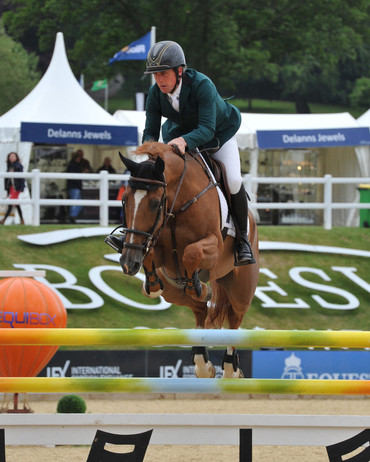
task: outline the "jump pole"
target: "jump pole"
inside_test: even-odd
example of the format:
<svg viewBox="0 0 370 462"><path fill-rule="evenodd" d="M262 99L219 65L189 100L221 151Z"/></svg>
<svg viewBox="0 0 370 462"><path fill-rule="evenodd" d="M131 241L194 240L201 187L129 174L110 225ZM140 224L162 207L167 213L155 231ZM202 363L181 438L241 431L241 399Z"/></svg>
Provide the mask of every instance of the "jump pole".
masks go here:
<svg viewBox="0 0 370 462"><path fill-rule="evenodd" d="M0 345L33 345L82 346L104 345L137 346L215 346L236 346L250 348L306 348L310 347L325 348L346 348L357 349L370 348L370 331L342 331L278 330L241 330L219 329L113 329L71 328L67 329L57 328L16 328L16 322L13 318L11 313L4 312L2 323L10 328L0 328Z"/></svg>
<svg viewBox="0 0 370 462"><path fill-rule="evenodd" d="M16 391L20 393L122 393L206 393L215 394L220 393L243 394L288 394L311 395L370 395L370 380L324 380L318 379L314 380L306 379L295 380L277 379L222 379L176 378L172 379L164 378L85 378L4 377L0 379L0 393L11 393Z"/></svg>

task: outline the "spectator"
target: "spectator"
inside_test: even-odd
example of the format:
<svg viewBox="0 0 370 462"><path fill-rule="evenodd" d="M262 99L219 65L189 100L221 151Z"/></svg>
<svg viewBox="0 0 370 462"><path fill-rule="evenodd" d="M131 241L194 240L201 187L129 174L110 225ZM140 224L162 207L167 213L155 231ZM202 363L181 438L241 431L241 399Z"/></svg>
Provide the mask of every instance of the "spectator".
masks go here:
<svg viewBox="0 0 370 462"><path fill-rule="evenodd" d="M7 197L10 199L18 199L20 193L24 191L25 186L25 182L24 178L5 178L5 189L7 192ZM7 172L23 172L23 167L20 161L18 154L15 152L10 152L7 157ZM13 206L10 204L3 219L0 222L0 224L4 224L6 220L10 214ZM20 218L20 224L24 225L24 222L22 212L20 205L15 205L17 210Z"/></svg>
<svg viewBox="0 0 370 462"><path fill-rule="evenodd" d="M67 179L67 191L69 199L81 199L82 183L82 177L75 179ZM83 153L81 154L80 150L72 153L71 158L66 171L69 173L82 173L82 163ZM69 223L74 224L82 208L81 206L74 205L69 207Z"/></svg>
<svg viewBox="0 0 370 462"><path fill-rule="evenodd" d="M78 153L80 156L81 154L81 168L83 173L93 173L93 170L89 162L85 157L84 159L84 151L81 149L79 149L75 152Z"/></svg>
<svg viewBox="0 0 370 462"><path fill-rule="evenodd" d="M116 172L116 171L112 165L111 163L111 159L110 157L106 157L104 160L103 165L97 169L96 173L100 173L100 171L105 170L106 170L111 174L115 174Z"/></svg>

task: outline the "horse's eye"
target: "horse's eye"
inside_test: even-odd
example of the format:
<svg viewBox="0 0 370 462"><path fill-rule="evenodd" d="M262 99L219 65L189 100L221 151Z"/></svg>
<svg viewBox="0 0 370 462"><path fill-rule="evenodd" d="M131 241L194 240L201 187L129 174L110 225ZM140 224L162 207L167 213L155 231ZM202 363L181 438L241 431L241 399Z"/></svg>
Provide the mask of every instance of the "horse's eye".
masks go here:
<svg viewBox="0 0 370 462"><path fill-rule="evenodd" d="M152 199L150 202L149 206L150 210L154 212L155 211L157 210L160 204L160 200L158 199Z"/></svg>

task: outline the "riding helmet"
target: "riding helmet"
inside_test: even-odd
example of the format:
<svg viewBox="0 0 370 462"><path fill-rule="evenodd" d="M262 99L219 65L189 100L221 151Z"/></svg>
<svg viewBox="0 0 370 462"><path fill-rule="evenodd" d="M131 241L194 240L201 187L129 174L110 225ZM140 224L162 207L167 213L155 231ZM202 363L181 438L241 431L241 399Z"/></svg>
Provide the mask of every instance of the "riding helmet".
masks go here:
<svg viewBox="0 0 370 462"><path fill-rule="evenodd" d="M155 43L151 48L148 53L146 65L146 70L143 74L151 74L164 71L170 69L176 69L181 66L186 66L186 62L184 53L180 45L173 41L162 41Z"/></svg>

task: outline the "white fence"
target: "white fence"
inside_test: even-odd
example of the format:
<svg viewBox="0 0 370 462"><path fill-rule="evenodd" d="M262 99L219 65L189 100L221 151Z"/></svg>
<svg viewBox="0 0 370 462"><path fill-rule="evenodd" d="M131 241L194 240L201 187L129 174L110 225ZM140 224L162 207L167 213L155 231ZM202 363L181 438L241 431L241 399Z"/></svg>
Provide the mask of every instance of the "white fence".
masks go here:
<svg viewBox="0 0 370 462"><path fill-rule="evenodd" d="M114 433L130 434L142 432L153 429L153 434L149 444L160 445L239 445L239 429L252 429L252 444L262 446L327 446L349 438L370 427L370 416L348 415L259 415L228 414L224 415L206 414L120 414L0 414L0 427L5 429L5 445L91 445L97 429Z"/></svg>
<svg viewBox="0 0 370 462"><path fill-rule="evenodd" d="M40 226L40 206L63 206L80 205L86 207L99 207L99 225L104 226L109 226L109 207L121 207L120 201L114 200L109 200L109 181L123 181L128 179L128 174L108 174L106 170L96 174L83 173L83 179L97 181L99 185L99 199L83 199L79 200L63 199L49 199L40 197L41 186L41 180L72 179L81 179L81 174L69 173L46 173L35 169L31 172L15 173L0 172L0 178L11 178L22 177L29 181L32 193L32 197L28 199L0 199L0 205L4 204L23 205L30 204L32 208L32 225ZM252 191L255 184L306 184L310 185L317 184L323 185L323 202L251 202L251 209L286 209L305 210L309 209L323 210L323 227L328 230L332 228L332 210L337 209L369 209L369 204L350 202L333 202L332 197L333 186L338 184L347 185L370 184L370 177L351 177L339 178L328 174L323 177L296 178L286 177L253 177L249 175L243 176L247 191Z"/></svg>

